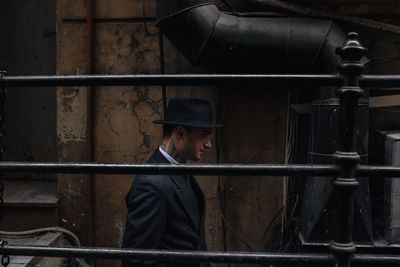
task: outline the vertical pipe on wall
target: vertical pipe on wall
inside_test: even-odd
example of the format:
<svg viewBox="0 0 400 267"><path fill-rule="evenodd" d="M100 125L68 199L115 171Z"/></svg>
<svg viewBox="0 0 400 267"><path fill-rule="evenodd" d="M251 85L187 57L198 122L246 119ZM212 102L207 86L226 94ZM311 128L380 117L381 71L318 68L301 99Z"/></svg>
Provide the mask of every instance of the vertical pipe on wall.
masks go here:
<svg viewBox="0 0 400 267"><path fill-rule="evenodd" d="M163 35L160 31L159 33L159 40L160 58L160 70L162 74L165 74L165 65L164 48ZM165 114L167 105L167 99L166 90L166 86L164 85L162 85L162 96L163 114Z"/></svg>
<svg viewBox="0 0 400 267"><path fill-rule="evenodd" d="M223 250L228 252L228 245L226 229L226 223L225 219L226 215L226 202L225 189L224 176L218 176L217 185L217 189L216 196L219 209L221 213L220 219L221 225L221 237L223 244ZM215 90L216 116L216 121L219 122L221 121L222 109L223 105L222 90L223 89L219 88ZM216 159L218 164L221 164L221 129L216 128L215 133L215 141ZM232 263L228 263L227 266L230 267Z"/></svg>
<svg viewBox="0 0 400 267"><path fill-rule="evenodd" d="M93 74L94 66L94 47L95 31L94 18L95 0L86 0L86 74ZM94 160L95 133L94 128L94 95L92 86L88 86L86 92L87 90L87 103L86 107L87 121L87 162L93 162ZM87 180L89 191L89 196L88 196L90 203L89 202L90 211L88 211L89 223L92 226L91 233L88 235L91 236L91 246L96 244L96 237L95 212L95 190L94 179L93 175L88 175Z"/></svg>

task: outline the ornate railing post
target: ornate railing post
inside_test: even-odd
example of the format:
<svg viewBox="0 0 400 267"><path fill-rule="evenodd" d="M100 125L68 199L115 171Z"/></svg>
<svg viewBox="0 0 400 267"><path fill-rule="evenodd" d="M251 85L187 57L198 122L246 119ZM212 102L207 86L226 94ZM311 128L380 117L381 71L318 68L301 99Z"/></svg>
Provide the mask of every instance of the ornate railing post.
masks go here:
<svg viewBox="0 0 400 267"><path fill-rule="evenodd" d="M335 214L333 234L333 240L331 241L330 248L337 260L337 267L349 267L351 259L356 249L352 239L353 235L354 192L358 185L358 182L355 177L355 171L359 163L360 157L356 150L356 135L357 109L359 100L364 92L359 86L360 77L365 68L362 59L366 55L366 50L359 41L357 33L349 33L346 43L335 51L342 58L342 62L339 67L339 71L344 79L344 83L336 92L340 100L340 116L339 141L337 150L334 154L333 157L340 170L338 176L332 182L335 189Z"/></svg>

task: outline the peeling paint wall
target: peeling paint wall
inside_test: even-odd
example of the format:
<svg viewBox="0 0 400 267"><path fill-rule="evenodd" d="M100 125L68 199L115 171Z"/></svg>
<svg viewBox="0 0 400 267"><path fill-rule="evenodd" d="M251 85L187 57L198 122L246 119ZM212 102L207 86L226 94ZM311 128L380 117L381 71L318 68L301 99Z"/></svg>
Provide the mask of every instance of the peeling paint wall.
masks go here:
<svg viewBox="0 0 400 267"><path fill-rule="evenodd" d="M87 112L87 93L86 88L70 87L59 87L57 90L57 139L58 157L59 161L68 162L86 162L88 158ZM93 178L88 175L83 175L79 174L75 175L58 174L58 191L60 199L59 220L59 225L66 228L77 234L83 244L87 245L91 245L94 239L93 218ZM84 26L80 24L64 22L62 14L69 10L62 8L62 2L57 1L57 74L63 74L68 75L85 73L85 57L86 49L85 44L86 34Z"/></svg>
<svg viewBox="0 0 400 267"><path fill-rule="evenodd" d="M131 86L114 88L100 87L96 88L96 112L95 157L97 162L128 163L143 163L157 146L161 138L161 134L157 126L153 125L151 121L160 118L162 114L162 106L161 91L159 87ZM144 73L158 73L160 68L159 59L158 36L150 36L146 34L145 29L142 23L136 24L112 24L98 25L98 37L99 43L97 49L99 56L96 61L96 69L100 72L114 73L116 74L137 72ZM133 176L96 176L95 183L95 200L96 244L102 246L120 246L125 223L126 210L125 205L125 195L133 180ZM107 261L102 264L113 264ZM153 32L155 29L149 25Z"/></svg>
<svg viewBox="0 0 400 267"><path fill-rule="evenodd" d="M283 163L286 109L286 89L268 91L234 90L228 88L167 86L166 91L167 100L173 97L194 96L208 98L227 127L215 134L216 144L201 162L242 163ZM243 242L248 243L252 250L264 250L272 247L277 238L275 228L263 238L263 232L273 216L280 207L282 182L280 178L230 177L196 177L203 190L207 199L206 238L210 250L250 250ZM161 48L164 53L165 73L183 73L210 72L210 70L192 67L165 37L161 41L153 22L137 22L134 18L143 18L142 1L122 1L118 4L127 8L117 8L115 2L111 7L109 1L97 1L96 17L101 19L96 22L95 67L96 73L118 74L133 73L161 73ZM161 127L150 122L163 116L161 87L150 87L125 86L121 87L95 87L95 161L113 163L143 163L161 141ZM120 246L126 215L125 196L133 180L132 176L114 176L96 175L90 184L90 177L59 176L59 190L63 197L63 213L64 225L78 232L87 244L94 239L96 246ZM84 158L87 140L86 131L85 90L77 91L73 88L60 88L58 95L58 139L60 148L60 159L78 160ZM85 14L84 4L75 1L73 5L66 0L58 3L58 74L84 73L85 26L83 18ZM146 1L146 16L155 17L154 1ZM115 266L119 261L99 261L98 266ZM79 189L74 186L86 180ZM93 198L86 196L92 192Z"/></svg>

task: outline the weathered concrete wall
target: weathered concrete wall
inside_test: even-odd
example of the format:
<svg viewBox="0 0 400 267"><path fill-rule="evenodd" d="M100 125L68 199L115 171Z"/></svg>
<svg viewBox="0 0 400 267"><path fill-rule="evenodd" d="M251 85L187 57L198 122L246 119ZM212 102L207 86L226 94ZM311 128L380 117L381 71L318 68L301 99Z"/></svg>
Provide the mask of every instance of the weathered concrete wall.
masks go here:
<svg viewBox="0 0 400 267"><path fill-rule="evenodd" d="M142 163L161 140L161 133L150 121L162 116L161 90L156 87L98 87L94 88L94 132L93 136L87 136L87 98L85 88L60 88L58 96L58 134L60 151L59 155L61 160L85 161L88 157L87 150L90 138L94 138L94 160L98 162L133 163ZM69 176L61 175L59 179L59 190L61 197L63 225L77 233L85 244L110 247L120 247L126 217L125 196L134 176ZM158 35L151 36L146 33L143 23L132 23L131 18L142 16L140 1L112 1L97 1L95 16L103 21L95 24L94 68L97 73L122 74L135 72L160 73ZM58 72L65 74L85 73L86 29L84 18L85 14L85 1L76 1L71 5L70 1L58 1ZM97 261L99 265L115 266L120 261ZM151 32L157 31L152 25L147 25Z"/></svg>
<svg viewBox="0 0 400 267"><path fill-rule="evenodd" d="M223 163L247 163L251 164L270 163L284 163L287 98L287 91L283 88L265 88L265 91L253 91L249 88L244 96L244 90L228 90L224 94L224 110L226 126L223 130L223 136L221 145L223 152ZM270 177L224 177L227 217L229 222L237 234L232 231L228 231L228 249L233 250L249 250L248 245L254 251L275 250L279 231L274 227L279 227L276 223L264 237L264 232L274 216L282 205L282 179Z"/></svg>
<svg viewBox="0 0 400 267"><path fill-rule="evenodd" d="M62 87L57 89L57 132L58 160L65 162L84 162L88 160L87 112L87 92L85 88L69 87ZM59 213L60 225L69 229L78 235L83 245L91 245L94 239L93 218L93 177L86 175L70 175L60 174L58 177L58 191L60 198L60 209ZM60 14L62 14L61 2L57 1L57 74L81 74L85 73L85 58L86 48L85 44L86 34L84 25L71 23L63 23Z"/></svg>
<svg viewBox="0 0 400 267"><path fill-rule="evenodd" d="M96 89L96 161L103 162L126 163L143 163L157 146L161 139L161 133L157 127L150 122L162 116L162 107L161 90L157 87L131 87L110 88L102 87ZM107 24L97 24L97 36L98 44L96 48L96 69L102 73L113 73L117 74L137 72L146 73L160 73L158 36L148 36L142 23L127 24L113 23ZM125 195L133 180L133 176L96 176L95 183L95 202L96 244L100 246L120 246L125 223L126 210L125 205ZM148 25L149 31L153 32L157 30L152 25ZM103 264L109 266L110 262L105 262Z"/></svg>

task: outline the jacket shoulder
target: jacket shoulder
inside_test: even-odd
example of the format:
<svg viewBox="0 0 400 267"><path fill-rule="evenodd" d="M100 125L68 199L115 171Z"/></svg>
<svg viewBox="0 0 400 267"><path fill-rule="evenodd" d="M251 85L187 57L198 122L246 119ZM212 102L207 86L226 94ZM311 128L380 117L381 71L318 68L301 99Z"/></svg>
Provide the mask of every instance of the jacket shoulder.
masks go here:
<svg viewBox="0 0 400 267"><path fill-rule="evenodd" d="M133 182L130 190L128 193L128 197L134 192L146 190L153 190L159 193L163 194L168 193L171 191L175 191L173 183L169 175L149 175L145 174L143 175L136 175ZM167 161L157 149L150 157L146 164L168 164Z"/></svg>
<svg viewBox="0 0 400 267"><path fill-rule="evenodd" d="M133 187L143 187L147 186L148 187L152 187L161 191L164 191L170 187L174 185L173 184L169 175L139 175L134 178Z"/></svg>

